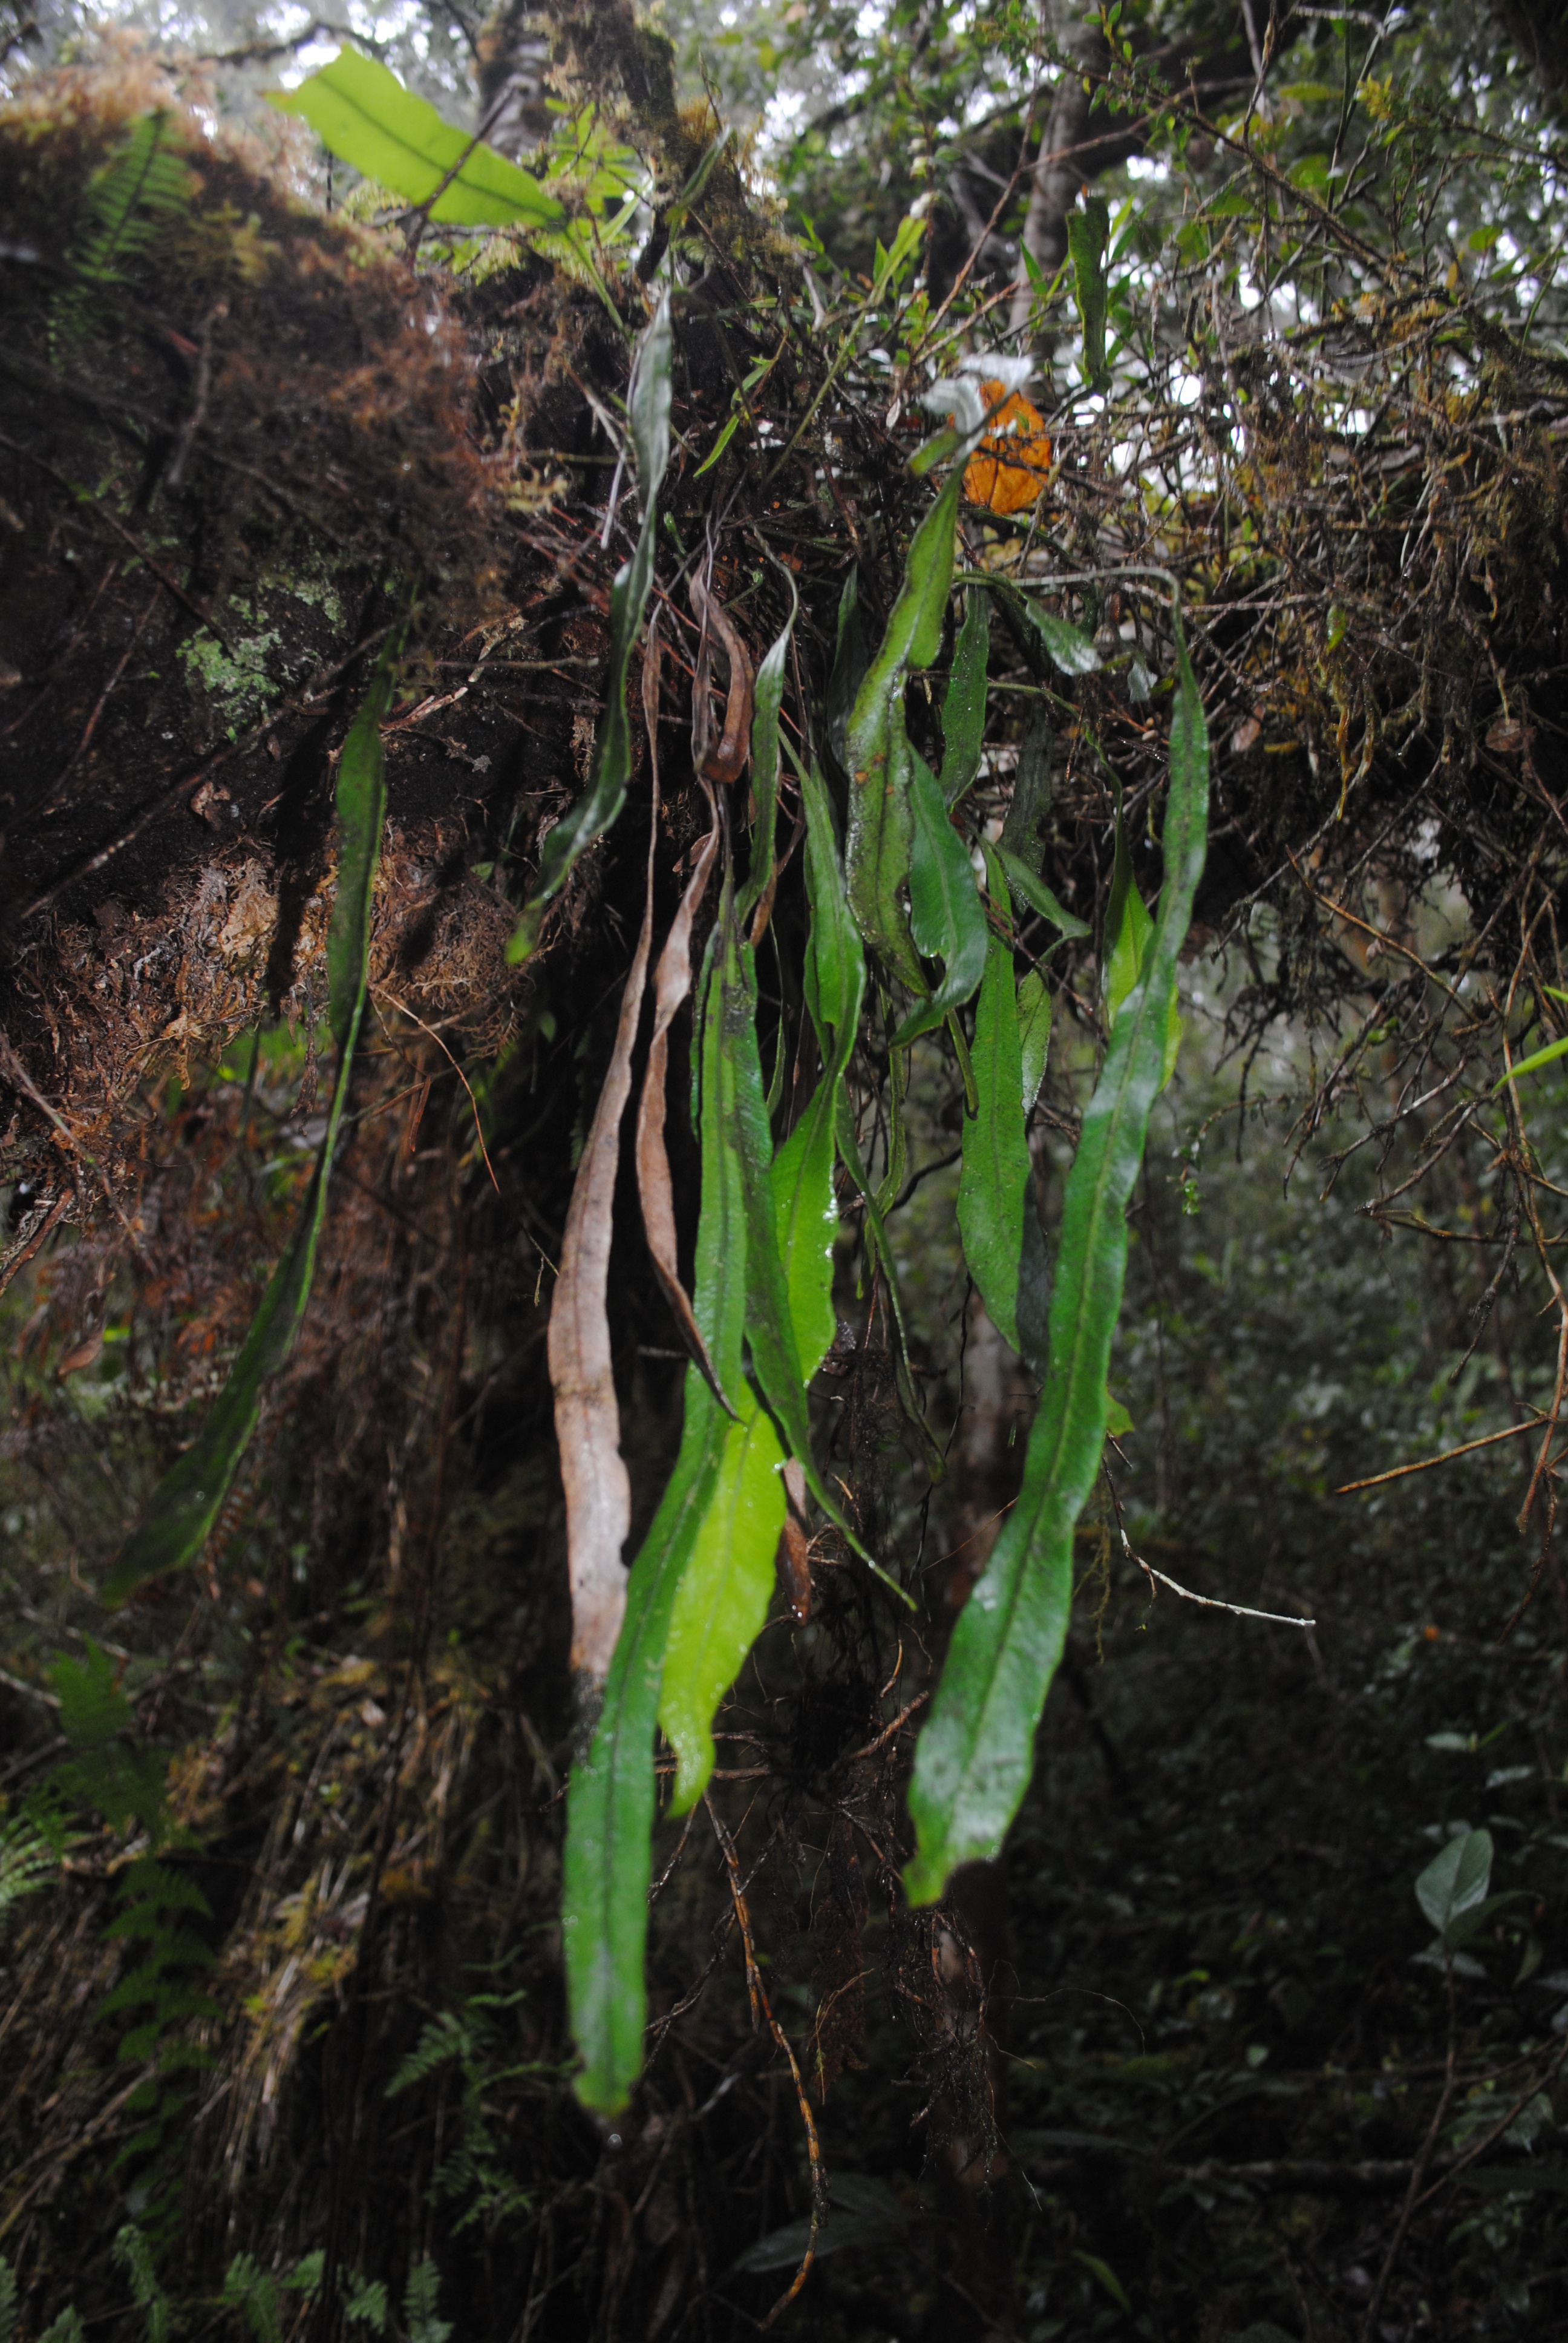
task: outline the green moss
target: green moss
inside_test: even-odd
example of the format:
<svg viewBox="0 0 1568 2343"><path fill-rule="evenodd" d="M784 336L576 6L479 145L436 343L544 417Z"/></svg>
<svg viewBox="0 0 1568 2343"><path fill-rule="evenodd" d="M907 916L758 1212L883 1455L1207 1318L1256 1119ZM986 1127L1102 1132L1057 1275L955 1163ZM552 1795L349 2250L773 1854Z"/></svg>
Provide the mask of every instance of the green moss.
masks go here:
<svg viewBox="0 0 1568 2343"><path fill-rule="evenodd" d="M209 629L202 628L180 647L178 654L193 687L200 689L213 701L229 739L236 739L243 725L279 695L283 685L266 673L267 656L276 649L282 639L275 629L234 638L228 649ZM236 613L255 625L256 613L236 605Z"/></svg>

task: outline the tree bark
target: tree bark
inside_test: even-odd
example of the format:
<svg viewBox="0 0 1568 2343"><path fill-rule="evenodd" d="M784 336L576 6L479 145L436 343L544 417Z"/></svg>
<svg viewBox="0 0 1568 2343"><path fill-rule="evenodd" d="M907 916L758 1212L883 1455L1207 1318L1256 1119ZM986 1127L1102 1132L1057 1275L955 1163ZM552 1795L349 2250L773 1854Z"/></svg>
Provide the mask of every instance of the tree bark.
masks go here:
<svg viewBox="0 0 1568 2343"><path fill-rule="evenodd" d="M1098 18L1081 22L1071 28L1061 44L1069 60L1059 79L1030 177L1030 190L1021 240L1023 248L1049 281L1067 256L1067 217L1089 179L1116 158L1107 149L1117 143L1091 136L1092 84L1104 68L1108 55ZM1029 274L1021 268L1014 288L1009 325L1015 334L1027 333L1035 299Z"/></svg>

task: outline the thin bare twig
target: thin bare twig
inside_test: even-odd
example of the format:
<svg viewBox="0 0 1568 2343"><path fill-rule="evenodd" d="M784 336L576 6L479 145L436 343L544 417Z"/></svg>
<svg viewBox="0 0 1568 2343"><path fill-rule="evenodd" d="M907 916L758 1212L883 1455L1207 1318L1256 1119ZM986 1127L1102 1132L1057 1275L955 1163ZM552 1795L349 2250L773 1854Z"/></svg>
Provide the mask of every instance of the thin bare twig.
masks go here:
<svg viewBox="0 0 1568 2343"><path fill-rule="evenodd" d="M806 2135L810 2174L811 2212L807 2248L792 2283L760 2323L759 2331L768 2332L802 2291L815 2258L818 2235L828 2210L826 2187L817 2128L795 2052L774 2013L763 1984L740 1877L739 1864L731 1837L705 1793L704 1801L726 1864L737 1923L741 1934L754 2029L760 2011L778 2047L785 2054L794 2082Z"/></svg>

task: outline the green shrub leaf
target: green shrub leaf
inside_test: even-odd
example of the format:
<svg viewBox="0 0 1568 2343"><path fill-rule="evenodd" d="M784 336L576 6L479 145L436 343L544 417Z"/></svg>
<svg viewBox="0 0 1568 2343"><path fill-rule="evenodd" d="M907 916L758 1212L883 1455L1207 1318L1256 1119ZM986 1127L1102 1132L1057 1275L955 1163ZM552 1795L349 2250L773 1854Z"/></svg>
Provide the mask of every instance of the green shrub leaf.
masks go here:
<svg viewBox="0 0 1568 2343"><path fill-rule="evenodd" d="M713 1494L675 1595L666 1649L659 1722L677 1756L677 1773L669 1811L676 1816L686 1813L707 1787L716 1760L711 1722L725 1693L735 1681L763 1624L776 1583L775 1556L785 1517L786 1495L780 1471L785 1456L771 1419L745 1386L741 1386L740 1421L729 1425Z"/></svg>
<svg viewBox="0 0 1568 2343"><path fill-rule="evenodd" d="M959 1863L997 1854L1030 1778L1035 1729L1062 1648L1071 1593L1072 1531L1099 1470L1107 1419L1106 1375L1121 1297L1127 1247L1125 1209L1141 1161L1150 1115L1161 1084L1178 960L1205 853L1209 739L1177 613L1178 685L1171 739L1171 787L1164 830L1164 885L1142 978L1117 1020L1068 1181L1050 1323L1049 1367L1026 1457L1023 1488L956 1628L931 1714L919 1742L910 1803L919 1843L905 1882L913 1903L934 1901Z"/></svg>
<svg viewBox="0 0 1568 2343"><path fill-rule="evenodd" d="M937 1025L974 994L986 965L987 940L986 923L967 846L951 822L938 779L920 754L910 749L908 759L910 802L913 821L909 889L910 930L919 950L928 959L941 959L944 973L931 998L917 1005L892 1038L895 1051Z"/></svg>
<svg viewBox="0 0 1568 2343"><path fill-rule="evenodd" d="M930 665L938 654L953 568L956 524L961 477L956 470L920 524L910 545L904 580L877 654L865 672L847 727L846 751L849 779L849 819L845 863L849 897L863 937L913 991L923 998L930 990L911 940L902 894L910 875L915 820L910 799L913 758L905 726L902 697L910 672Z"/></svg>
<svg viewBox="0 0 1568 2343"><path fill-rule="evenodd" d="M950 808L956 805L972 785L980 769L986 713L990 638L990 599L984 592L971 588L965 596L965 616L955 638L952 666L943 703L941 722L943 755L940 779L942 797Z"/></svg>
<svg viewBox="0 0 1568 2343"><path fill-rule="evenodd" d="M1052 998L1039 970L1031 970L1018 982L1017 1007L1020 1049L1020 1099L1026 1118L1036 1103L1047 1063L1052 1019Z"/></svg>
<svg viewBox="0 0 1568 2343"><path fill-rule="evenodd" d="M291 92L267 93L269 105L307 122L331 154L413 207L429 205L429 218L440 224L472 226L542 226L564 219L564 208L529 173L444 119L432 106L405 87L387 67L353 49L344 48L334 60Z"/></svg>
<svg viewBox="0 0 1568 2343"><path fill-rule="evenodd" d="M1039 1372L1043 1372L1046 1352L1047 1282L1044 1246L1033 1198L1032 1172L1024 1123L1021 1040L1010 943L991 934L977 1006L971 1057L980 1111L964 1121L961 1173L957 1211L966 1262L990 1319L1006 1342ZM992 893L1000 899L1003 893L1001 873L989 854Z"/></svg>

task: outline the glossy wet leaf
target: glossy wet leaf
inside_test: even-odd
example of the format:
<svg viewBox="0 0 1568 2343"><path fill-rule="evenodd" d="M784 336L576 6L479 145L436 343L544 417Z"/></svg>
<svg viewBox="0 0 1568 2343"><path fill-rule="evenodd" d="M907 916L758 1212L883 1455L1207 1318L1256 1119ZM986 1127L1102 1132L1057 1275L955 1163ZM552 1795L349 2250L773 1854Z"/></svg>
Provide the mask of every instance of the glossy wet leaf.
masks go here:
<svg viewBox="0 0 1568 2343"><path fill-rule="evenodd" d="M1051 995L1040 970L1030 970L1020 980L1017 993L1017 1010L1020 1035L1021 1105L1026 1117L1036 1102L1048 1060L1052 1014Z"/></svg>
<svg viewBox="0 0 1568 2343"><path fill-rule="evenodd" d="M802 1377L809 1381L831 1345L837 1325L832 1299L833 1252L839 1220L835 1186L837 1096L854 1045L865 979L861 943L848 911L830 806L821 776L815 767L799 771L807 822L804 856L810 922L805 961L805 993L825 1063L818 1085L794 1129L774 1157L773 1173L779 1246Z"/></svg>
<svg viewBox="0 0 1568 2343"><path fill-rule="evenodd" d="M1125 1212L1142 1159L1150 1116L1161 1082L1177 965L1205 854L1209 765L1208 731L1177 618L1177 689L1171 735L1171 783L1163 833L1164 877L1153 936L1140 983L1118 1017L1068 1178L1050 1317L1048 1370L1026 1455L1022 1489L955 1630L932 1710L920 1740L909 1800L919 1846L905 1880L913 1903L934 1901L960 1862L997 1855L1029 1781L1036 1727L1063 1644L1071 1594L1073 1529L1099 1471L1108 1417L1107 1373L1121 1299L1128 1241Z"/></svg>
<svg viewBox="0 0 1568 2343"><path fill-rule="evenodd" d="M1039 868L1044 852L1043 828L1051 805L1055 734L1048 703L1037 699L1032 705L1019 745L1013 792L999 842L1033 870Z"/></svg>
<svg viewBox="0 0 1568 2343"><path fill-rule="evenodd" d="M738 914L725 902L714 969L710 1021L716 1034L715 1081L704 1088L703 1115L719 1119L720 1141L737 1162L745 1204L745 1328L754 1376L769 1403L765 1410L749 1387L739 1392L739 1421L729 1428L714 1493L676 1594L666 1654L659 1718L678 1758L674 1811L685 1812L705 1787L713 1768L712 1717L763 1624L774 1583L774 1559L785 1515L784 1455L774 1418L818 1504L849 1532L812 1460L804 1386L818 1361L803 1364L791 1301L791 1256L799 1246L799 1282L809 1304L812 1295L809 1256L822 1240L811 1231L809 1190L778 1192L762 1091L755 1028L755 983L750 950L739 931ZM803 1173L820 1171L820 1140L799 1167Z"/></svg>
<svg viewBox="0 0 1568 2343"><path fill-rule="evenodd" d="M1450 1944L1454 1925L1486 1898L1495 1854L1490 1833L1480 1828L1454 1836L1416 1879L1414 1892L1421 1909L1437 1934Z"/></svg>
<svg viewBox="0 0 1568 2343"><path fill-rule="evenodd" d="M344 743L338 762L339 889L328 933L329 1021L338 1041L338 1062L324 1134L294 1235L270 1279L221 1393L194 1442L158 1483L141 1523L121 1550L100 1591L106 1604L120 1604L149 1578L192 1564L199 1558L256 1427L266 1386L288 1355L307 1304L326 1208L329 1176L347 1100L353 1053L366 1000L373 894L385 814L385 768L379 729L391 696L395 647L389 639Z"/></svg>
<svg viewBox="0 0 1568 2343"><path fill-rule="evenodd" d="M772 1176L772 1150L755 1027L756 990L753 959L727 904L720 916L721 938L714 962L714 1016L722 1034L720 1048L726 1138L739 1162L745 1209L744 1271L746 1337L753 1376L816 1502L864 1561L870 1561L814 1462L802 1372L779 1242L779 1217ZM705 1120L709 1107L705 1088L703 1110Z"/></svg>
<svg viewBox="0 0 1568 2343"><path fill-rule="evenodd" d="M563 206L530 174L444 119L432 106L407 89L384 65L347 47L326 66L289 92L268 92L266 101L277 110L307 120L331 153L411 206L430 205L429 216L437 223L473 226L543 226L565 218Z"/></svg>
<svg viewBox="0 0 1568 2343"><path fill-rule="evenodd" d="M957 1213L967 1265L992 1322L1010 1345L1040 1373L1045 1361L1047 1289L1044 1246L1034 1201L1031 1163L1025 1131L1021 1042L1010 943L994 933L989 939L984 975L976 1009L971 1054L979 1111L965 1119ZM1001 877L992 862L992 891L1001 895Z"/></svg>
<svg viewBox="0 0 1568 2343"><path fill-rule="evenodd" d="M688 1811L709 1784L716 1759L711 1724L720 1701L737 1677L765 1620L776 1584L775 1556L785 1518L784 1453L770 1418L749 1390L743 1390L739 1420L728 1427L715 1487L676 1593L666 1649L659 1722L678 1760L670 1812L677 1816Z"/></svg>
<svg viewBox="0 0 1568 2343"><path fill-rule="evenodd" d="M789 620L764 657L755 677L750 745L751 788L755 805L748 880L738 903L737 915L742 921L757 911L751 941L759 941L771 908L774 882L775 821L779 767L779 719L797 601L790 579L791 608Z"/></svg>
<svg viewBox="0 0 1568 2343"><path fill-rule="evenodd" d="M1112 881L1106 923L1105 950L1105 992L1108 1012L1113 1025L1121 1006L1136 987L1154 924L1134 882L1122 809L1119 801L1115 821L1115 839Z"/></svg>
<svg viewBox="0 0 1568 2343"><path fill-rule="evenodd" d="M682 1442L674 1472L628 1578L625 1615L607 1682L602 1711L588 1755L572 1769L561 1885L563 1941L572 2033L583 2063L575 2087L583 2105L608 2117L622 2108L641 2069L648 1999L644 1970L656 1788L654 1734L662 1689L668 1623L677 1587L713 1496L730 1423L694 1365L687 1371Z"/></svg>
<svg viewBox="0 0 1568 2343"><path fill-rule="evenodd" d="M864 677L848 724L846 749L850 786L846 872L849 900L864 939L918 996L930 991L910 937L903 894L910 874L915 818L910 797L914 755L905 727L903 695L910 673L930 666L938 655L953 565L960 479L950 477L911 541L903 581L879 647Z"/></svg>
<svg viewBox="0 0 1568 2343"><path fill-rule="evenodd" d="M979 589L970 589L965 598L965 616L955 638L952 665L942 708L941 726L943 752L940 779L942 798L950 808L956 805L972 785L980 769L986 715L990 637L990 598Z"/></svg>
<svg viewBox="0 0 1568 2343"><path fill-rule="evenodd" d="M1061 673L1073 678L1099 670L1101 661L1091 639L1080 629L1031 600L1025 600L1026 617L1038 631L1050 659Z"/></svg>
<svg viewBox="0 0 1568 2343"><path fill-rule="evenodd" d="M933 1028L972 996L986 965L986 926L968 847L952 824L936 775L911 748L907 765L912 830L909 886L910 930L917 948L927 960L940 959L944 972L933 994L912 1010L892 1039L896 1050Z"/></svg>
<svg viewBox="0 0 1568 2343"><path fill-rule="evenodd" d="M610 595L610 651L604 712L595 740L588 786L579 800L547 834L540 853L539 870L507 951L510 961L526 960L538 946L547 909L584 852L614 823L623 805L631 766L631 740L626 690L629 663L653 580L658 497L668 462L671 406L671 330L668 298L665 293L639 343L628 393L630 425L636 453L642 518L634 554L617 574Z"/></svg>
<svg viewBox="0 0 1568 2343"><path fill-rule="evenodd" d="M1067 219L1068 246L1082 337L1082 366L1084 384L1091 389L1100 387L1106 367L1105 337L1108 298L1105 262L1110 215L1105 198L1085 195L1081 208L1070 213Z"/></svg>
<svg viewBox="0 0 1568 2343"><path fill-rule="evenodd" d="M1108 1013L1112 1025L1140 980L1150 949L1155 924L1141 899L1134 879L1121 804L1117 807L1112 885L1107 916L1105 990ZM1168 1015L1161 1088L1168 1084L1176 1065L1183 1028L1177 998L1173 993Z"/></svg>
<svg viewBox="0 0 1568 2343"><path fill-rule="evenodd" d="M836 829L826 786L816 765L807 768L794 759L807 819L804 860L810 920L803 968L803 992L825 1061L837 1055L847 1065L853 1043L865 987L864 954L859 936L849 907Z"/></svg>
<svg viewBox="0 0 1568 2343"><path fill-rule="evenodd" d="M858 567L851 567L845 577L838 611L834 659L828 684L825 716L828 746L840 773L848 772L848 730L853 709L870 661L870 646L859 599Z"/></svg>
<svg viewBox="0 0 1568 2343"><path fill-rule="evenodd" d="M1066 910L1045 882L1003 844L997 849L997 859L1006 878L1009 891L1020 909L1031 910L1050 921L1065 938L1082 939L1091 932L1089 924Z"/></svg>

